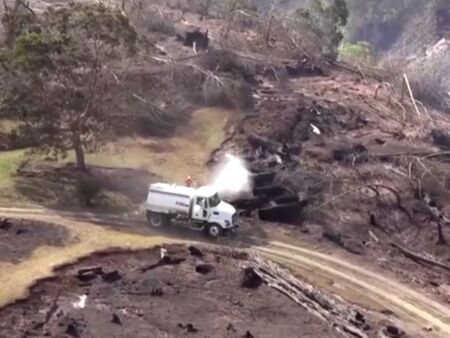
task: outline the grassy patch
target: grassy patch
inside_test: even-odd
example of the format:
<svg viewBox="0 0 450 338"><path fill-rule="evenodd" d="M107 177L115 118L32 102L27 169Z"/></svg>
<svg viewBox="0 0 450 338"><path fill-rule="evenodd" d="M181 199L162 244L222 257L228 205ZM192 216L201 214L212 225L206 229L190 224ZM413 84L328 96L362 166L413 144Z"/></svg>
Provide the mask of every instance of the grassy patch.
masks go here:
<svg viewBox="0 0 450 338"><path fill-rule="evenodd" d="M345 43L340 46L339 51L339 56L342 60L354 63L366 65L373 65L375 62L375 57L371 46L368 42L360 41L355 43Z"/></svg>
<svg viewBox="0 0 450 338"><path fill-rule="evenodd" d="M171 137L146 138L123 138L107 145L98 152L86 155L86 160L89 165L111 171L110 176L112 183L119 183L120 189L108 188L103 190L101 199L98 204L98 209L111 211L128 210L138 203L135 197L131 199L125 190L136 189L136 184L146 187L150 180L145 178L139 170L154 174L159 179L182 184L187 175L191 175L196 183L203 184L208 182L208 172L205 166L211 152L220 145L225 136L225 127L233 112L228 110L212 108L205 108L194 111L188 123L179 127ZM17 170L24 160L29 160L26 171L42 174L56 166L63 166L69 162L74 162L74 155L70 154L66 159L53 163L45 163L39 156L26 154L26 150L0 152L0 205L7 206L33 206L38 205L50 207L78 209L80 205L73 185L65 173L41 175L31 175L27 177L16 176ZM145 199L145 194L139 193L140 198ZM118 173L119 169L128 169ZM136 196L136 192L131 195Z"/></svg>
<svg viewBox="0 0 450 338"><path fill-rule="evenodd" d="M14 120L4 119L0 119L0 131L3 132L8 133L14 130L19 126L19 122Z"/></svg>
<svg viewBox="0 0 450 338"><path fill-rule="evenodd" d="M29 206L34 204L32 203L16 189L17 175L16 177L17 171L22 163L27 157L25 150L16 150L10 151L0 152L0 205L7 206Z"/></svg>
<svg viewBox="0 0 450 338"><path fill-rule="evenodd" d="M0 187L3 189L11 187L14 182L15 175L22 162L26 159L25 150L16 150L10 151L0 152Z"/></svg>
<svg viewBox="0 0 450 338"><path fill-rule="evenodd" d="M229 110L210 108L203 108L194 112L188 124L181 126L172 137L147 139L139 138L124 138L106 146L100 151L86 156L88 164L107 167L143 169L167 180L178 183L183 183L186 176L190 175L199 183L207 183L208 175L205 165L211 152L220 145L225 136L225 127L233 112ZM73 162L73 154L68 158Z"/></svg>

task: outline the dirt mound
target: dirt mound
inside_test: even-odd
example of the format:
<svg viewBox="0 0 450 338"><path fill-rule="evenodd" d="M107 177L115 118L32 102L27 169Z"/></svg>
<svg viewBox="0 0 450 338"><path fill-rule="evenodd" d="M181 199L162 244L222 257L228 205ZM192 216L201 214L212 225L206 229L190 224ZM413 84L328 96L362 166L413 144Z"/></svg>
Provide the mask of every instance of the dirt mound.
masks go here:
<svg viewBox="0 0 450 338"><path fill-rule="evenodd" d="M229 256L196 249L194 255L183 247L169 247L164 253L165 257L161 258L162 250L157 249L132 253L115 253L96 255L60 270L55 278L39 282L31 291L29 298L0 310L3 320L0 324L0 332L7 337L37 336L102 337L112 336L125 337L177 337L188 335L195 337L295 337L316 337L319 331L321 337L342 337L332 328L263 283L252 283L252 288L242 286L244 275L239 262Z"/></svg>
<svg viewBox="0 0 450 338"><path fill-rule="evenodd" d="M18 263L25 257L30 256L34 250L42 246L56 246L60 247L65 245L69 241L76 240L70 238L67 230L63 227L47 223L25 220L14 220L2 219L0 222L0 262L5 262Z"/></svg>

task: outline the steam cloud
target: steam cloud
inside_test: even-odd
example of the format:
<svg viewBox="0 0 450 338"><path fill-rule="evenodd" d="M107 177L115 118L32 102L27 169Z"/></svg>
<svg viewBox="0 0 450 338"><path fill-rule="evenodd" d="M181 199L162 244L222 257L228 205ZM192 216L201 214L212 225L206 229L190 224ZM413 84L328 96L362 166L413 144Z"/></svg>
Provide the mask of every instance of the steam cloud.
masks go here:
<svg viewBox="0 0 450 338"><path fill-rule="evenodd" d="M230 154L226 154L223 162L219 165L213 178L212 186L215 188L221 197L237 197L237 196L251 191L250 174L246 168L244 162L239 158Z"/></svg>

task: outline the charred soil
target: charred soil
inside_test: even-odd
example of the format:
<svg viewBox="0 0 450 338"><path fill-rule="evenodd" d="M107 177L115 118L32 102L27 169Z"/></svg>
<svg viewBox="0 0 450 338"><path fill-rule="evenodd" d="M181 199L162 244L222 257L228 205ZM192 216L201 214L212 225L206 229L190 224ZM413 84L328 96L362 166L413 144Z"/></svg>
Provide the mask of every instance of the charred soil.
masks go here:
<svg viewBox="0 0 450 338"><path fill-rule="evenodd" d="M35 221L23 220L16 220L2 219L0 222L0 262L5 263L17 263L24 259L32 254L34 250L42 246L56 246L61 247L72 241L77 240L74 238L70 238L69 233L65 228L53 224Z"/></svg>
<svg viewBox="0 0 450 338"><path fill-rule="evenodd" d="M157 249L126 253L95 254L75 264L59 269L55 277L39 282L32 288L29 298L1 309L0 336L9 338L34 336L103 337L111 336L130 337L178 337L186 335L197 337L272 337L276 336L293 337L316 337L320 331L320 337L342 337L338 332L264 283L255 283L242 267L243 261L241 256L212 252L203 248L191 248L172 246L166 248L166 257L161 260L161 249Z"/></svg>

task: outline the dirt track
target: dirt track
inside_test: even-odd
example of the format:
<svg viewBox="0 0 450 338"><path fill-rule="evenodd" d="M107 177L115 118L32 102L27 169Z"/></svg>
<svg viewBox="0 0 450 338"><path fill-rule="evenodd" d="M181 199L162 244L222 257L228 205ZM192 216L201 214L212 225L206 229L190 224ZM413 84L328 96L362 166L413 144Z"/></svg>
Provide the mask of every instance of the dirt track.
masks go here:
<svg viewBox="0 0 450 338"><path fill-rule="evenodd" d="M373 310L393 313L394 316L409 324L413 330L419 330L425 327L432 327L439 337L450 337L450 309L427 297L391 280L360 267L328 255L304 248L273 241L267 245L261 246L250 245L246 250L255 252L289 267L292 271L350 301L358 303ZM120 221L119 217L109 217L109 219L104 215L95 215L87 213L77 215L68 213L58 214L47 211L41 210L0 209L0 213L4 216L9 217L40 220L59 224L76 232L83 231L81 224L100 231L118 232L113 230L107 230L93 223L103 219L112 226L122 226L129 223L124 220ZM148 240L138 244L139 247L181 242L175 238L158 235L153 238L140 235L131 235L145 238ZM28 280L22 280L23 286L28 287L36 279L46 277L50 273L37 270L34 275L27 276ZM7 278L10 282L15 280L13 270ZM60 254L65 249L55 248ZM108 245L109 241L105 238L104 247ZM88 251L82 251L80 255L86 255ZM117 246L117 243L110 243L111 246ZM129 242L124 245L130 247Z"/></svg>

